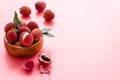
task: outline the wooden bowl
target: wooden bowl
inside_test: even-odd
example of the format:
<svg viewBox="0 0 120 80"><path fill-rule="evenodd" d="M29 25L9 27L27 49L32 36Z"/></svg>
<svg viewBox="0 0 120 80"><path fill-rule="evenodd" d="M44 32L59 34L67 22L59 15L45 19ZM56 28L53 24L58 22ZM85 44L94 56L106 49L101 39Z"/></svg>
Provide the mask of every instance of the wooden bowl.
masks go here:
<svg viewBox="0 0 120 80"><path fill-rule="evenodd" d="M4 44L7 51L10 55L17 57L31 57L39 52L39 51L42 47L43 43L43 35L40 40L32 45L28 47L16 46L9 43L8 42L5 37L4 40Z"/></svg>

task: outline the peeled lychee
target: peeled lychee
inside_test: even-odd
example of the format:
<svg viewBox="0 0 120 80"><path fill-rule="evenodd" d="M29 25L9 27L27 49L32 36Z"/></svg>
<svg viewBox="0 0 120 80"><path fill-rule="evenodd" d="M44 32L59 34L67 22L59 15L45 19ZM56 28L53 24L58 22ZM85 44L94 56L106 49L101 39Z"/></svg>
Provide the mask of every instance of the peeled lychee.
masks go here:
<svg viewBox="0 0 120 80"><path fill-rule="evenodd" d="M37 3L36 1L35 7L38 12L42 12L46 7L46 3L42 1L38 1Z"/></svg>
<svg viewBox="0 0 120 80"><path fill-rule="evenodd" d="M23 6L20 8L20 12L24 17L28 17L31 13L31 9L27 6Z"/></svg>
<svg viewBox="0 0 120 80"><path fill-rule="evenodd" d="M48 54L42 53L43 54L39 55L38 59L40 63L40 64L45 66L51 64L52 62L51 58Z"/></svg>
<svg viewBox="0 0 120 80"><path fill-rule="evenodd" d="M8 25L7 23L4 29L4 30L6 33L10 30L12 29L10 28L16 28L16 24L12 23L14 22L9 22Z"/></svg>
<svg viewBox="0 0 120 80"><path fill-rule="evenodd" d="M15 43L17 39L17 34L15 30L9 30L6 35L6 40L7 38L8 43Z"/></svg>
<svg viewBox="0 0 120 80"><path fill-rule="evenodd" d="M31 33L31 30L26 26L21 26L20 28L19 26L18 33L21 34L21 33L27 31L25 32Z"/></svg>
<svg viewBox="0 0 120 80"><path fill-rule="evenodd" d="M45 10L43 14L44 19L47 21L52 21L50 20L54 19L55 16L53 11L49 10Z"/></svg>
<svg viewBox="0 0 120 80"><path fill-rule="evenodd" d="M24 32L20 34L20 42L21 42L23 46L31 46L33 42L33 38L32 34L31 34L27 32Z"/></svg>
<svg viewBox="0 0 120 80"><path fill-rule="evenodd" d="M33 36L34 41L36 41L40 40L40 39L42 35L42 33L40 29L38 28L34 28L36 29L33 29L31 33Z"/></svg>
<svg viewBox="0 0 120 80"><path fill-rule="evenodd" d="M30 21L27 25L28 29L29 27L31 31L34 29L39 27L37 23L34 21Z"/></svg>

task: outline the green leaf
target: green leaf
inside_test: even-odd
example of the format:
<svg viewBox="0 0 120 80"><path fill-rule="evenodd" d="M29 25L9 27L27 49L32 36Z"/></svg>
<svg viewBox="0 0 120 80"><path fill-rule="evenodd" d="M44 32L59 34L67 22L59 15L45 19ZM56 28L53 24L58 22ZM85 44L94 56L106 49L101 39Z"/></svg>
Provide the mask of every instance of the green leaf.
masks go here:
<svg viewBox="0 0 120 80"><path fill-rule="evenodd" d="M50 37L55 37L55 36L49 33L43 33L43 35Z"/></svg>
<svg viewBox="0 0 120 80"><path fill-rule="evenodd" d="M45 33L47 33L52 29L50 28L44 28L40 31L44 34Z"/></svg>
<svg viewBox="0 0 120 80"><path fill-rule="evenodd" d="M19 28L21 24L20 20L19 19L16 11L15 10L13 22L17 25L17 28Z"/></svg>

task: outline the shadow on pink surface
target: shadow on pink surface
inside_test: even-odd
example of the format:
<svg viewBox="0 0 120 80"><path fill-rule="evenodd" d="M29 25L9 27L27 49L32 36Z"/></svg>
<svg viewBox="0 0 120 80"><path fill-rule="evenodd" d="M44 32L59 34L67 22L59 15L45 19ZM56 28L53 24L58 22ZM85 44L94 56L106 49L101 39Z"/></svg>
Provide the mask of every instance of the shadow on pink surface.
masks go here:
<svg viewBox="0 0 120 80"><path fill-rule="evenodd" d="M46 27L53 28L54 26L54 21L47 22L49 21L44 20L44 26Z"/></svg>
<svg viewBox="0 0 120 80"><path fill-rule="evenodd" d="M20 19L26 20L30 20L31 18L31 16L27 17L21 16Z"/></svg>
<svg viewBox="0 0 120 80"><path fill-rule="evenodd" d="M36 15L37 17L41 17L43 14L43 12L39 13L41 12L36 12Z"/></svg>

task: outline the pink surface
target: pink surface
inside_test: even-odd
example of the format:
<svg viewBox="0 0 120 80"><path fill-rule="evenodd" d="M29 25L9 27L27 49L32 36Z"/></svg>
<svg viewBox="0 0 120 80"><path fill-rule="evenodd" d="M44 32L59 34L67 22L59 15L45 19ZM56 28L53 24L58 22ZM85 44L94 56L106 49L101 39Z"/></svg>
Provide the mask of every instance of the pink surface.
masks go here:
<svg viewBox="0 0 120 80"><path fill-rule="evenodd" d="M0 4L0 26L1 24L0 31L0 40L1 44L0 51L0 80L54 80L120 80L120 1L118 0L44 0L47 4L47 9L50 9L54 11L56 16L52 23L45 23L42 14L37 14L33 4L39 0L3 0ZM19 59L9 56L4 47L3 41L4 33L4 28L5 24L11 21L13 17L14 11L18 12L20 18L22 18L20 14L19 13L19 9L22 5L26 5L30 7L31 7L32 11L31 17L28 19L22 19L26 21L34 20L39 24L40 28L47 27L52 28L52 29L51 33L55 35L55 37L53 38L43 37L45 38L43 47L42 51L47 53L51 55L53 59L51 75L41 75L39 70L38 65L36 65L34 69L31 73L27 73L22 69L22 65L23 65L25 61L30 60L28 59ZM32 59L36 62L34 63L38 64L37 55L31 58Z"/></svg>

